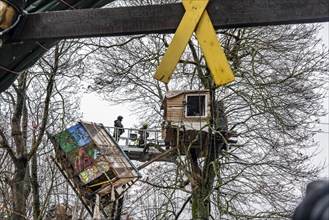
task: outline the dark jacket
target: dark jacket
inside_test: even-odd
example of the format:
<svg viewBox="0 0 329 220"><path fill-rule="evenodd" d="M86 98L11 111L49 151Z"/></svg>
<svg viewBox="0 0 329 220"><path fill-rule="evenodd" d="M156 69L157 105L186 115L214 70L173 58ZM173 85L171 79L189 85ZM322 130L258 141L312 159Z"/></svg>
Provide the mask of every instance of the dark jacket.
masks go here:
<svg viewBox="0 0 329 220"><path fill-rule="evenodd" d="M123 126L121 121L117 119L117 120L114 121L114 125L117 129L118 127L118 133L120 134L124 133L124 131Z"/></svg>

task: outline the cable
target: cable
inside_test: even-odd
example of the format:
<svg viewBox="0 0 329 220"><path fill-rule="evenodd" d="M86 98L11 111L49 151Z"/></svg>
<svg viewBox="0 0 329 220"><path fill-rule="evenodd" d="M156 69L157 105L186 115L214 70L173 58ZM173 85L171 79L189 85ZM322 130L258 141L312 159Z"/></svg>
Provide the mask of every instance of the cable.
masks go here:
<svg viewBox="0 0 329 220"><path fill-rule="evenodd" d="M2 69L11 73L19 75L19 72L14 71L6 68L2 66L0 66L0 69Z"/></svg>
<svg viewBox="0 0 329 220"><path fill-rule="evenodd" d="M61 2L69 7L74 10L76 10L76 8L68 3L64 0L60 0Z"/></svg>

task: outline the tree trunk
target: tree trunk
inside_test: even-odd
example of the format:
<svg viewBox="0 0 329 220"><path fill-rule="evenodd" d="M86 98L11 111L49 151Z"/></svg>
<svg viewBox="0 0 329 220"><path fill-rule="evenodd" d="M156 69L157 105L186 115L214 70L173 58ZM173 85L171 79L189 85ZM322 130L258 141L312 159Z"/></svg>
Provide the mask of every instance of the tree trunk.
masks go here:
<svg viewBox="0 0 329 220"><path fill-rule="evenodd" d="M212 129L208 128L208 144L207 151L202 170L199 166L195 152L191 151L191 165L193 174L196 178L197 186L192 186L192 220L200 219L204 220L209 219L210 213L210 195L211 195L216 174L215 171L215 167L217 170L217 166L215 162L219 155L221 145L216 142L213 134ZM209 126L215 128L217 123L213 119L216 111L215 104L215 89L211 87L210 92L210 99L211 97L210 107L211 113Z"/></svg>
<svg viewBox="0 0 329 220"><path fill-rule="evenodd" d="M13 158L14 159L15 171L14 176L11 183L12 190L13 204L13 208L12 219L19 220L23 219L27 219L26 214L26 209L27 199L29 195L30 191L30 177L27 150L26 151L27 129L27 119L28 117L26 105L26 97L27 73L23 72L18 79L18 84L16 90L17 97L17 101L15 107L13 116L11 120L12 136L14 140L16 148L16 153L17 157Z"/></svg>
<svg viewBox="0 0 329 220"><path fill-rule="evenodd" d="M198 164L196 151L192 150L191 151L191 166L194 179L196 184L191 183L192 185L192 219L208 219L210 212L210 201L208 198L209 192L211 191L206 185L207 179L205 179L203 173Z"/></svg>
<svg viewBox="0 0 329 220"><path fill-rule="evenodd" d="M25 156L21 158L18 158L17 162L15 165L15 174L12 182L13 204L14 211L12 214L12 218L10 219L19 220L23 220L27 219L26 215L27 213L26 206L26 202L28 198L31 189L28 162Z"/></svg>
<svg viewBox="0 0 329 220"><path fill-rule="evenodd" d="M208 219L210 215L210 206L209 193L209 189L206 188L203 180L200 179L198 186L199 187L194 187L194 189L192 191L192 219L195 220L201 219L204 220L204 219Z"/></svg>
<svg viewBox="0 0 329 220"><path fill-rule="evenodd" d="M31 169L32 181L31 179L32 185L33 204L33 218L34 220L38 220L40 216L40 204L39 187L37 175L37 154L34 154L32 158L32 165Z"/></svg>

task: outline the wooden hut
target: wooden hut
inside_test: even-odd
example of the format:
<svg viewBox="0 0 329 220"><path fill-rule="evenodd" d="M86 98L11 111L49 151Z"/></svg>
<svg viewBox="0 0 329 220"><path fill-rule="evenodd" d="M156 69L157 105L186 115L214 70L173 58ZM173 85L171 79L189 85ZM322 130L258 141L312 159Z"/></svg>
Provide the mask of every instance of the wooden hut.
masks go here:
<svg viewBox="0 0 329 220"><path fill-rule="evenodd" d="M227 120L224 109L224 105L222 101L215 102L214 111L214 115L211 115L210 103L211 103L209 90L197 90L193 91L187 90L183 91L171 91L166 94L163 102L161 108L164 112L164 118L165 120L162 127L162 135L168 148L179 146L180 154L186 154L188 149L193 152L199 157L204 156L208 148L209 138L210 136L213 142L220 150L227 149L227 143L235 143L236 141L229 140L230 137L236 137L236 133L228 130ZM208 134L209 130L208 124L211 116L216 124L216 128L212 131L210 135Z"/></svg>
<svg viewBox="0 0 329 220"><path fill-rule="evenodd" d="M166 123L170 123L172 125L178 125L184 124L185 128L191 130L189 129L198 130L204 126L207 122L208 118L210 115L210 109L209 105L210 101L210 95L209 90L185 91L180 90L178 91L170 91L166 93L164 100L161 107L164 111L164 116Z"/></svg>
<svg viewBox="0 0 329 220"><path fill-rule="evenodd" d="M55 161L61 171L78 195L79 197L90 213L95 205L96 195L100 197L100 203L101 207L105 207L117 199L141 176L124 152L118 145L102 124L99 124L81 121L77 124L53 136L49 135L55 149Z"/></svg>
<svg viewBox="0 0 329 220"><path fill-rule="evenodd" d="M177 146L177 141L179 136L180 149L180 153L185 154L185 150L188 148L197 149L200 156L204 153L202 149L207 145L207 133L208 129L206 126L210 116L210 94L209 90L184 91L180 90L178 91L171 91L166 94L163 102L161 108L164 112L163 134L163 138L168 146Z"/></svg>

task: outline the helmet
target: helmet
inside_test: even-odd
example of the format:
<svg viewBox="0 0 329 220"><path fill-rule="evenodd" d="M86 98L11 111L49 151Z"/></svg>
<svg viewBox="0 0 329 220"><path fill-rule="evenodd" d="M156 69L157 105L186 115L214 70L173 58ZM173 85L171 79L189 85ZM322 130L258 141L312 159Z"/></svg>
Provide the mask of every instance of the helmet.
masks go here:
<svg viewBox="0 0 329 220"><path fill-rule="evenodd" d="M117 118L118 120L122 120L124 118L122 116L118 116Z"/></svg>

